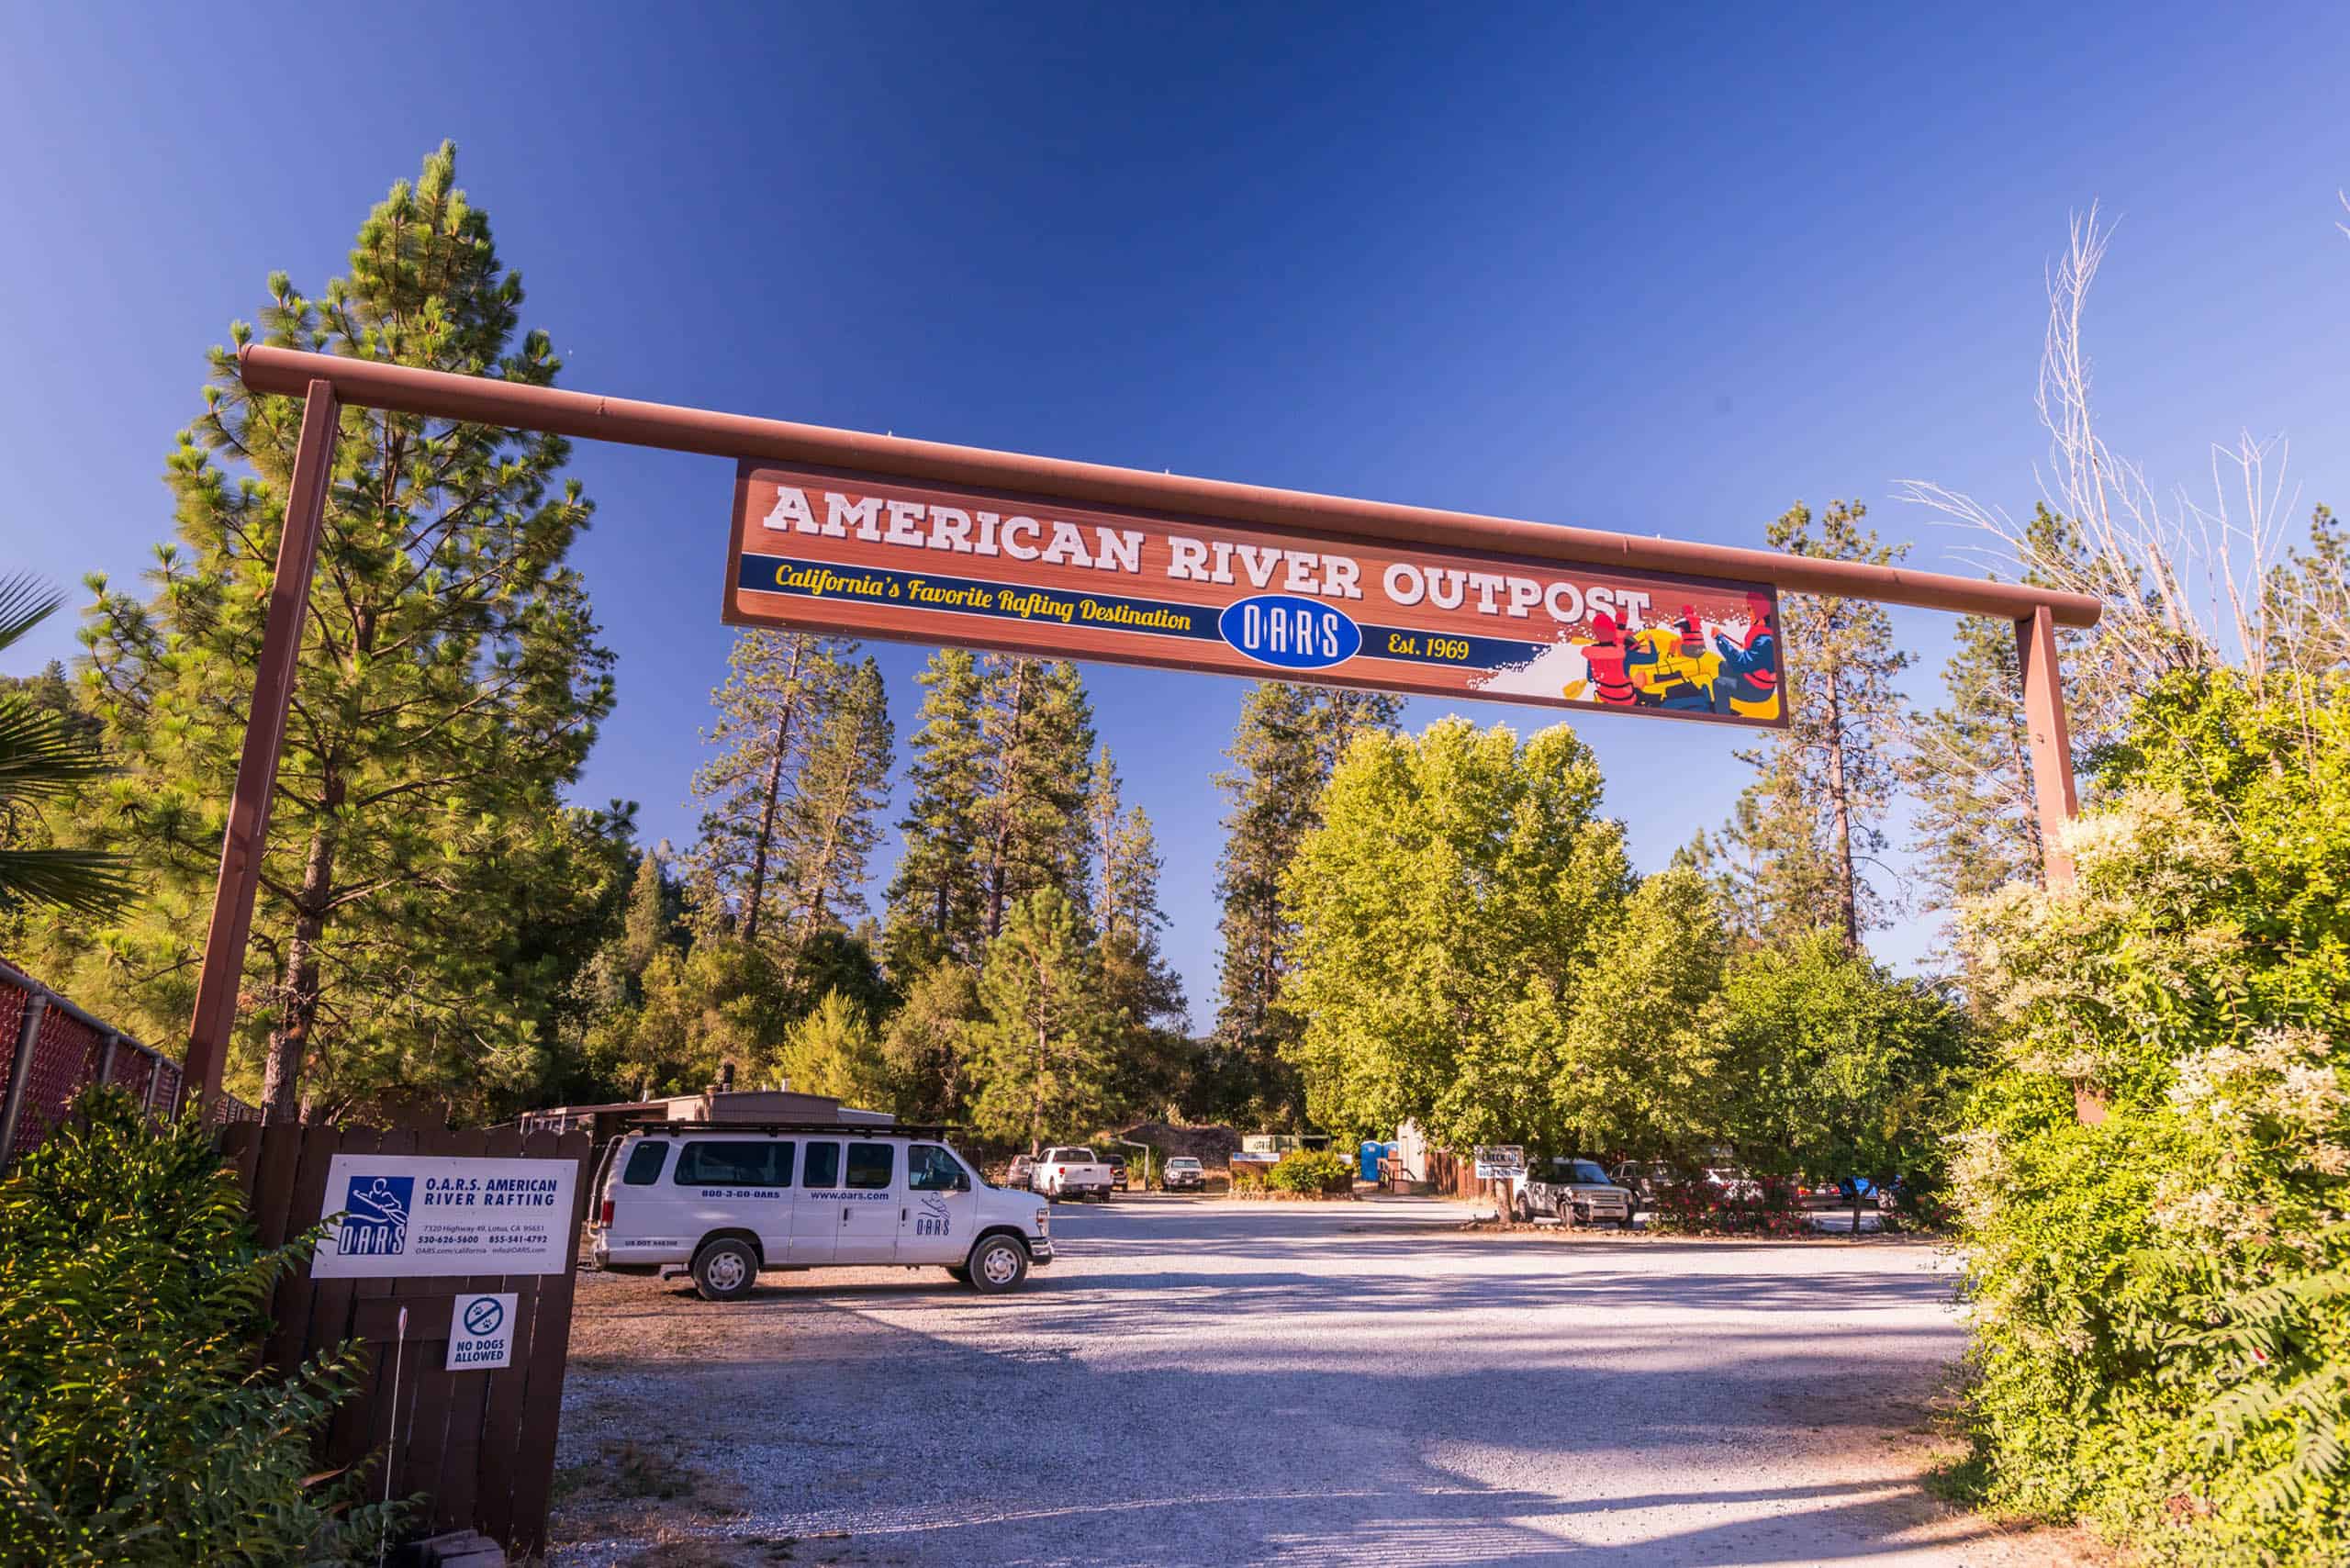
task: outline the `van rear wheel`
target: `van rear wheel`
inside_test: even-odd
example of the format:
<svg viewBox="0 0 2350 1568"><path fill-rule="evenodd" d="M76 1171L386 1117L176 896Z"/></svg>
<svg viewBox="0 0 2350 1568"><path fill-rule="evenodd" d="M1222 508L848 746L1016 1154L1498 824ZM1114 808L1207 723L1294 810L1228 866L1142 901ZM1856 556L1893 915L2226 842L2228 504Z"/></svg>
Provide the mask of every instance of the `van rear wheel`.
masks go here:
<svg viewBox="0 0 2350 1568"><path fill-rule="evenodd" d="M691 1273L700 1296L712 1302L732 1302L748 1297L755 1282L759 1261L752 1247L738 1238L725 1238L709 1242L697 1252L691 1264Z"/></svg>
<svg viewBox="0 0 2350 1568"><path fill-rule="evenodd" d="M1018 1287L1028 1271L1028 1259L1025 1248L1017 1240L1005 1235L984 1238L972 1251L968 1266L971 1284L984 1294L1006 1292Z"/></svg>

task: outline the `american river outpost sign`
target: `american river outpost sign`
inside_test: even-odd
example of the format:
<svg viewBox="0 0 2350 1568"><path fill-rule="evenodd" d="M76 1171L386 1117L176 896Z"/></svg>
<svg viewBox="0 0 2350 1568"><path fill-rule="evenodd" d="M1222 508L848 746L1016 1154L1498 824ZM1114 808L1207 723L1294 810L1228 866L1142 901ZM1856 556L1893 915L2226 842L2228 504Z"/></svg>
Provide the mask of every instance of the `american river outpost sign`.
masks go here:
<svg viewBox="0 0 2350 1568"><path fill-rule="evenodd" d="M1428 694L1621 711L1772 728L1785 724L1776 591L1766 584L1660 575L1291 531L1208 519L1024 498L1019 495L744 459L738 471L724 620L733 622Z"/></svg>

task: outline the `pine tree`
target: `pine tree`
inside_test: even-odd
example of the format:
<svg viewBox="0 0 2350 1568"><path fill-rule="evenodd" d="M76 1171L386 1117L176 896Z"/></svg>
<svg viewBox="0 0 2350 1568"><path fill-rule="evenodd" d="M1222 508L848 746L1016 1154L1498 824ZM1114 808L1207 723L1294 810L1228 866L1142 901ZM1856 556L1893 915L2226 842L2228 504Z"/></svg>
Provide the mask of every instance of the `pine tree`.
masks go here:
<svg viewBox="0 0 2350 1568"><path fill-rule="evenodd" d="M2333 702L2350 671L2350 538L2330 508L2321 505L2312 510L2307 550L2293 550L2271 570L2264 586L2266 637L2261 666L2265 680L2276 683L2281 698L2306 711Z"/></svg>
<svg viewBox="0 0 2350 1568"><path fill-rule="evenodd" d="M510 968L513 910L592 906L604 893L586 875L595 822L560 805L611 702L609 660L568 552L592 510L576 483L559 479L570 448L562 437L345 408L265 847L231 1068L246 1072L258 1053L265 1107L275 1117L389 1084L465 1096L533 1069L536 1035L562 977ZM50 941L81 959L81 994L158 1038L184 1029L274 566L302 405L244 391L231 349L213 350L205 409L169 463L180 542L158 550L153 598L141 599L96 581L86 689L125 773L84 795L79 827L95 842L124 850L148 872L140 913L109 930L50 928ZM415 184L398 183L360 229L348 274L313 300L273 274L260 335L271 343L545 386L560 368L543 332L519 330L521 282L498 262L487 218L454 187L454 148L444 143Z"/></svg>
<svg viewBox="0 0 2350 1568"><path fill-rule="evenodd" d="M1183 1099L1194 1072L1196 1049L1186 1036L1188 1011L1180 978L1164 958L1159 938L1167 922L1158 898L1161 864L1149 818L1139 807L1124 808L1121 783L1109 750L1099 750L1087 800L1095 879L1092 901L1107 995L1125 1021L1115 1044L1115 1085L1123 1105L1156 1111Z"/></svg>
<svg viewBox="0 0 2350 1568"><path fill-rule="evenodd" d="M1946 907L1991 891L2016 877L2040 875L2043 847L2035 801L2020 666L2013 622L1998 617L1967 616L1958 623L1957 646L1943 671L1944 705L1909 717L1900 773L1915 800L1919 867L1938 907ZM2077 534L2043 504L2037 509L2027 535L2034 557L2050 561L2080 557ZM2075 692L2084 635L2068 628L2059 633L2059 655L2065 690Z"/></svg>
<svg viewBox="0 0 2350 1568"><path fill-rule="evenodd" d="M982 809L988 777L980 711L983 685L975 655L964 650L945 648L934 655L919 679L926 692L907 771L911 796L901 827L905 845L887 895L886 932L883 944L888 969L902 987L943 958L977 968L983 949L984 885L979 857Z"/></svg>
<svg viewBox="0 0 2350 1568"><path fill-rule="evenodd" d="M850 672L815 729L800 788L782 823L787 863L796 867L794 943L804 944L820 929L845 929L867 912L864 890L871 854L880 839L876 815L887 799L895 731L888 716L885 688L878 665L869 656Z"/></svg>
<svg viewBox="0 0 2350 1568"><path fill-rule="evenodd" d="M1081 911L1088 889L1084 823L1085 794L1094 738L1091 711L1078 670L1066 660L1049 664L1025 657L990 656L987 663L981 710L988 785L979 812L986 898L983 931L990 939L1001 933L1008 906L1038 890L1051 887Z"/></svg>
<svg viewBox="0 0 2350 1568"><path fill-rule="evenodd" d="M1114 1101L1110 1042L1121 1021L1104 986L1099 958L1077 907L1057 889L1047 885L1010 906L1002 931L989 946L978 990L984 1014L974 1034L984 1072L973 1113L974 1124L987 1136L1024 1141L1034 1153L1048 1137L1079 1135L1099 1122Z"/></svg>
<svg viewBox="0 0 2350 1568"><path fill-rule="evenodd" d="M1280 1006L1295 927L1281 902L1281 882L1304 837L1319 822L1319 798L1338 759L1358 733L1393 730L1402 701L1388 695L1261 682L1247 696L1227 756L1235 767L1215 778L1227 800L1225 843L1218 866L1220 991L1210 1071L1219 1113L1269 1125L1303 1126L1303 1092L1284 1057L1301 1025Z"/></svg>
<svg viewBox="0 0 2350 1568"><path fill-rule="evenodd" d="M731 929L753 945L790 926L802 886L816 874L794 854L811 846L792 841L791 830L809 792L809 770L846 698L851 678L844 661L853 655L856 644L844 639L753 628L737 633L726 681L711 694L718 718L706 738L719 754L695 772L691 790L706 806L689 868L699 915L711 929Z"/></svg>
<svg viewBox="0 0 2350 1568"><path fill-rule="evenodd" d="M1888 615L1881 604L1833 596L1795 595L1783 601L1783 686L1790 717L1787 731L1741 756L1760 770L1729 832L1760 869L1751 911L1774 935L1823 927L1839 932L1848 947L1857 948L1863 930L1880 923L1881 900L1862 870L1885 846L1883 825L1897 778L1897 745L1902 721L1894 678L1912 656L1895 646ZM1767 534L1773 548L1819 558L1891 564L1906 555L1907 546L1886 546L1862 526L1865 507L1839 501L1817 516L1800 501L1773 523Z"/></svg>

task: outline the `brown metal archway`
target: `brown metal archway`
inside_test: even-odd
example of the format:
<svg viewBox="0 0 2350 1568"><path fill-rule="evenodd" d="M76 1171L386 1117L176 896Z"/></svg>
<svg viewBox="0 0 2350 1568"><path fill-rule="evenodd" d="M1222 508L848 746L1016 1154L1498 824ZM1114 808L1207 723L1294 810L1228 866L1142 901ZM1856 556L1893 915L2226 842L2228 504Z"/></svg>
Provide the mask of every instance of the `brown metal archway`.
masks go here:
<svg viewBox="0 0 2350 1568"><path fill-rule="evenodd" d="M185 1069L207 1105L218 1094L250 930L268 812L297 666L300 634L342 404L731 458L774 460L1018 492L1058 500L1150 510L1353 537L1643 571L1759 580L1781 589L2009 619L2016 624L2046 878L2069 884L2073 869L2053 829L2077 811L2057 658L2056 628L2094 626L2102 609L2098 599L2018 584L1329 496L967 447L505 382L329 354L248 344L238 356L248 391L306 398L252 707L230 806Z"/></svg>

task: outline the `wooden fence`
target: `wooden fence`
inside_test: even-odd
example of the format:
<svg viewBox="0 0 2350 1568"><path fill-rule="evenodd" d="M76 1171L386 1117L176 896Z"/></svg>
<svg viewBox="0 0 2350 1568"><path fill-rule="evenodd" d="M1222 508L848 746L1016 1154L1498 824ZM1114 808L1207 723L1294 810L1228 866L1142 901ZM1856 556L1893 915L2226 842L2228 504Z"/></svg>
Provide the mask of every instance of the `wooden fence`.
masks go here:
<svg viewBox="0 0 2350 1568"><path fill-rule="evenodd" d="M576 1269L577 1240L588 1201L587 1134L522 1133L513 1126L465 1132L380 1131L328 1125L232 1125L222 1133L222 1147L246 1192L263 1246L275 1245L318 1224L325 1203L330 1160L339 1154L557 1159L578 1162L569 1226L571 1267L565 1274L311 1280L307 1264L280 1282L271 1306L275 1327L264 1352L268 1365L284 1371L345 1339L360 1339L365 1355L358 1394L339 1409L320 1445L322 1466L344 1466L376 1453L365 1487L369 1496L428 1495L426 1524L433 1532L473 1528L498 1540L517 1558L543 1551ZM518 1324L509 1367L448 1372L443 1365L455 1296L487 1292L517 1292ZM402 1308L408 1312L404 1340L397 1326Z"/></svg>

